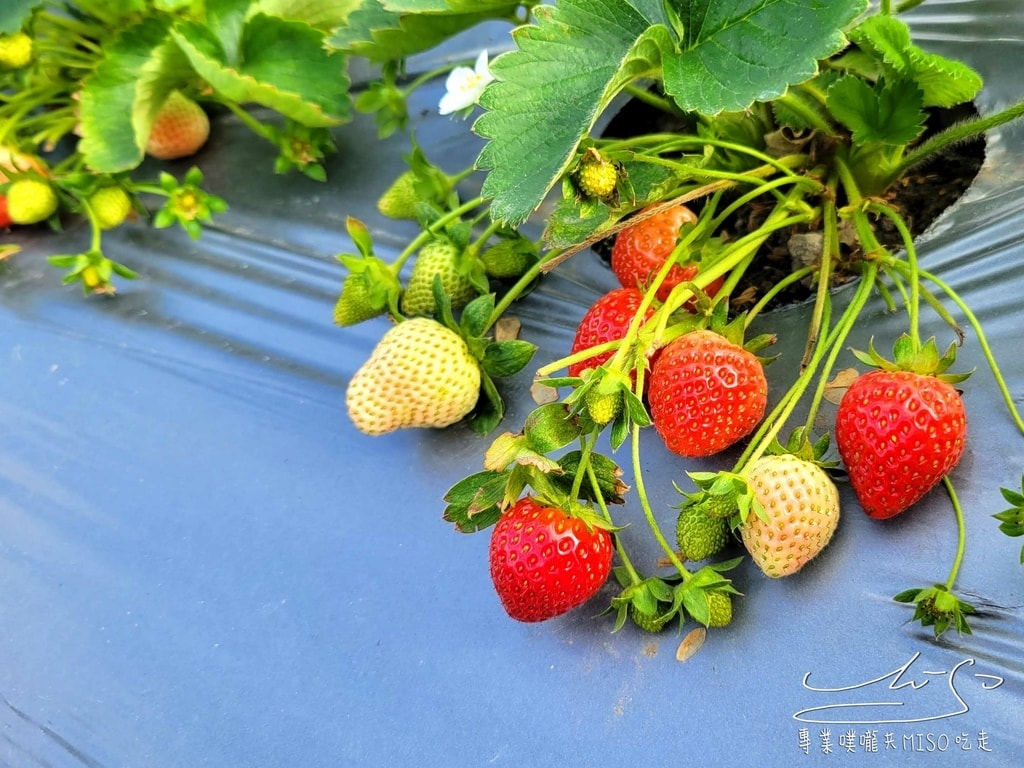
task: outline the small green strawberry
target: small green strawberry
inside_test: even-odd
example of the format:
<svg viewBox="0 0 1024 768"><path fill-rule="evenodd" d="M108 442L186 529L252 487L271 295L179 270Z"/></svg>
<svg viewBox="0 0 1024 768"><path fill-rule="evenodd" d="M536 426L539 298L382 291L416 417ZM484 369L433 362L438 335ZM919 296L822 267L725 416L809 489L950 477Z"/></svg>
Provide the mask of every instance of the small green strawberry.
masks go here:
<svg viewBox="0 0 1024 768"><path fill-rule="evenodd" d="M607 201L613 197L618 183L620 171L616 163L606 158L594 148L590 148L581 161L576 172L577 185L584 196L602 201Z"/></svg>
<svg viewBox="0 0 1024 768"><path fill-rule="evenodd" d="M159 109L154 119L145 148L146 153L157 159L166 160L176 159L193 155L206 143L210 132L210 123L207 115L200 105L179 91L175 90L171 92Z"/></svg>
<svg viewBox="0 0 1024 768"><path fill-rule="evenodd" d="M453 310L464 306L479 293L464 268L466 253L448 238L438 237L425 244L416 257L409 280L401 300L401 311L408 316L424 316L433 314L436 308L433 292L434 276L440 276L442 289L449 296Z"/></svg>
<svg viewBox="0 0 1024 768"><path fill-rule="evenodd" d="M717 591L709 591L707 595L710 614L709 620L707 626L713 628L721 628L727 626L731 623L733 616L733 608L731 596L725 592Z"/></svg>
<svg viewBox="0 0 1024 768"><path fill-rule="evenodd" d="M119 186L105 186L95 191L88 199L89 206L93 213L100 228L106 230L115 228L121 225L132 211L132 199L126 190Z"/></svg>
<svg viewBox="0 0 1024 768"><path fill-rule="evenodd" d="M610 424L622 410L622 395L619 391L606 392L602 391L599 385L595 385L586 392L584 400L588 414L595 424L602 425Z"/></svg>
<svg viewBox="0 0 1024 768"><path fill-rule="evenodd" d="M637 627L646 632L654 634L662 631L671 617L670 612L670 606L658 604L657 609L652 613L645 612L635 603L629 605L629 617Z"/></svg>
<svg viewBox="0 0 1024 768"><path fill-rule="evenodd" d="M481 385L481 369L464 340L456 333L433 319L414 318L399 323L385 334L366 361L350 380L346 395L347 411L358 430L370 435L380 435L402 428L438 428L451 425L468 415L476 407Z"/></svg>
<svg viewBox="0 0 1024 768"><path fill-rule="evenodd" d="M763 456L747 472L747 481L755 499L754 509L740 527L742 540L752 559L767 576L775 578L794 574L820 553L830 541L839 523L840 511L838 490L822 467L816 463L790 454Z"/></svg>
<svg viewBox="0 0 1024 768"><path fill-rule="evenodd" d="M8 189L7 194L8 215L14 224L32 224L44 221L49 218L57 211L59 203L57 195L53 187L47 182L40 179L26 177L15 180Z"/></svg>
<svg viewBox="0 0 1024 768"><path fill-rule="evenodd" d="M397 177L393 183L389 186L377 201L377 209L383 215L393 219L417 220L417 208L420 198L416 190L417 177L414 171L408 170Z"/></svg>
<svg viewBox="0 0 1024 768"><path fill-rule="evenodd" d="M678 546L683 557L687 560L696 562L708 559L723 549L729 540L729 525L726 517L713 517L707 514L700 504L688 504L683 506L677 519L676 534Z"/></svg>
<svg viewBox="0 0 1024 768"><path fill-rule="evenodd" d="M523 275L537 260L537 253L535 244L524 237L523 238L504 239L487 248L479 255L487 276L498 279L514 279Z"/></svg>
<svg viewBox="0 0 1024 768"><path fill-rule="evenodd" d="M19 31L9 35L0 35L0 68L12 70L23 68L31 62L33 51L33 42L31 37L22 31Z"/></svg>
<svg viewBox="0 0 1024 768"><path fill-rule="evenodd" d="M351 326L380 315L385 311L385 307L376 308L371 304L369 286L365 274L359 272L349 274L344 281L340 295L335 305L333 319L336 324L343 327Z"/></svg>

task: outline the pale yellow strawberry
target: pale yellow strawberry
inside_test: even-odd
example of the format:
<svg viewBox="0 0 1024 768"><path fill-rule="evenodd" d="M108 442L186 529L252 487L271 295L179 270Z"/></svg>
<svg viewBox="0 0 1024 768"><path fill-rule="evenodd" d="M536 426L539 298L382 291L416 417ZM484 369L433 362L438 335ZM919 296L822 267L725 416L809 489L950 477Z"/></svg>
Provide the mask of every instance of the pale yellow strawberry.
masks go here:
<svg viewBox="0 0 1024 768"><path fill-rule="evenodd" d="M821 552L831 539L839 523L840 511L838 489L819 465L790 454L760 458L745 476L755 498L764 508L769 522L763 520L751 511L740 530L743 543L753 560L767 576L775 578L794 574Z"/></svg>
<svg viewBox="0 0 1024 768"><path fill-rule="evenodd" d="M368 359L349 382L346 399L349 416L360 431L370 435L380 435L404 428L419 427L438 428L451 425L468 415L476 405L481 385L481 369L463 339L456 333L433 319L413 318L399 323L385 334Z"/></svg>

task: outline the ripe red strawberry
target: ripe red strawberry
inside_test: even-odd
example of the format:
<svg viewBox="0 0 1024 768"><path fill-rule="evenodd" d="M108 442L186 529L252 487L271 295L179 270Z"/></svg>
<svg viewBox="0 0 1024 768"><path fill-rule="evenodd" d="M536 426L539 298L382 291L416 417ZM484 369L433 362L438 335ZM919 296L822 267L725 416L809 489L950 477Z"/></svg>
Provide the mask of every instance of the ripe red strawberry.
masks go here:
<svg viewBox="0 0 1024 768"><path fill-rule="evenodd" d="M588 309L578 326L571 350L572 354L606 343L623 339L639 308L644 296L636 287L615 289L603 295ZM569 376L580 376L585 369L597 367L608 361L614 354L614 350L605 352L572 364L568 368ZM650 318L656 309L650 306L645 314L645 320Z"/></svg>
<svg viewBox="0 0 1024 768"><path fill-rule="evenodd" d="M651 372L648 390L651 418L658 433L671 451L685 457L701 457L716 453L732 445L752 432L765 414L768 387L762 364L755 355L720 334L707 330L695 330L681 336L660 349Z"/></svg>
<svg viewBox="0 0 1024 768"><path fill-rule="evenodd" d="M208 116L201 106L179 91L172 91L156 114L145 148L146 153L160 160L176 159L193 155L203 146L209 137L210 127Z"/></svg>
<svg viewBox="0 0 1024 768"><path fill-rule="evenodd" d="M845 393L838 408L835 435L838 450L848 470L851 484L866 514L873 518L888 518L905 510L924 496L957 464L964 450L967 426L965 410L959 394L951 384L936 376L897 370L875 370L860 376Z"/></svg>
<svg viewBox="0 0 1024 768"><path fill-rule="evenodd" d="M662 268L678 242L681 228L684 224L696 222L697 218L689 208L683 205L676 205L627 227L617 234L611 253L611 267L622 287L645 288ZM665 301L673 288L680 283L691 281L697 276L700 268L699 264L692 262L673 265L656 295L660 301ZM718 278L704 290L710 296L714 296L724 282L724 278Z"/></svg>
<svg viewBox="0 0 1024 768"><path fill-rule="evenodd" d="M538 622L563 614L583 604L597 593L610 575L613 547L610 534L580 518L567 516L561 509L544 505L532 497L524 497L502 515L492 531L489 553L491 578L501 602L509 616L522 622Z"/></svg>

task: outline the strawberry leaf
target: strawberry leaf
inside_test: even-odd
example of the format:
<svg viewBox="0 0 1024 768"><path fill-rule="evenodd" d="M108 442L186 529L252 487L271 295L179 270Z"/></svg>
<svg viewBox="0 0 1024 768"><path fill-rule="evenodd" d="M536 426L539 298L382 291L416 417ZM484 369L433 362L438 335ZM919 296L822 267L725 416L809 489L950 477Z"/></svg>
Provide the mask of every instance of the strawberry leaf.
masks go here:
<svg viewBox="0 0 1024 768"><path fill-rule="evenodd" d="M5 0L0 11L0 34L12 34L21 30L24 23L33 9L44 4L42 0Z"/></svg>
<svg viewBox="0 0 1024 768"><path fill-rule="evenodd" d="M449 38L484 21L495 18L512 18L519 4L501 0L453 0L447 3L442 0L391 2L387 0L365 0L347 17L345 25L335 30L326 41L328 47L379 62L400 60L434 47Z"/></svg>
<svg viewBox="0 0 1024 768"><path fill-rule="evenodd" d="M827 91L827 105L832 114L850 130L855 144L883 144L895 146L908 144L922 134L927 116L924 112L921 92L912 80L898 79L890 83L880 82L872 85L854 75L847 75L835 82Z"/></svg>
<svg viewBox="0 0 1024 768"><path fill-rule="evenodd" d="M241 26L225 24L212 28L196 22L181 21L171 29L171 34L197 72L221 96L237 103L256 103L266 106L299 123L311 127L328 127L345 121L350 117L349 84L345 56L331 55L324 47L324 34L308 24L259 13L251 17Z"/></svg>
<svg viewBox="0 0 1024 768"><path fill-rule="evenodd" d="M496 220L517 224L527 218L574 159L576 148L614 97L626 86L641 79L662 77L665 88L683 110L714 114L725 110L740 111L757 101L774 98L817 73L817 60L838 51L846 42L840 30L868 6L866 0L739 0L728 3L710 3L705 0L632 0L564 0L556 5L535 7L536 23L512 32L519 49L497 57L490 67L497 80L484 91L479 103L488 111L477 120L474 130L489 141L479 156L478 166L489 171L482 194L493 199L491 213Z"/></svg>
<svg viewBox="0 0 1024 768"><path fill-rule="evenodd" d="M127 28L106 44L106 57L86 80L82 89L80 114L82 137L78 147L89 166L98 172L115 173L135 168L142 160L146 141L157 112L169 93L178 85L194 77L193 69L176 44L170 39L166 22L156 17L151 17L138 24Z"/></svg>
<svg viewBox="0 0 1024 768"><path fill-rule="evenodd" d="M913 81L922 92L923 105L927 107L949 107L972 100L982 88L982 78L973 70L961 62L926 52L912 42L910 31L906 24L895 16L878 14L868 17L850 32L851 39L859 46L876 54L890 70Z"/></svg>
<svg viewBox="0 0 1024 768"><path fill-rule="evenodd" d="M491 376L498 377L504 377L512 375L523 369L529 362L536 350L536 346L523 340L509 340L498 342L492 342L486 346L481 364L484 371Z"/></svg>
<svg viewBox="0 0 1024 768"><path fill-rule="evenodd" d="M504 498L510 472L482 471L463 479L450 488L443 499L448 503L443 515L443 519L454 524L457 531L464 533L474 533L493 525L501 516L500 504Z"/></svg>

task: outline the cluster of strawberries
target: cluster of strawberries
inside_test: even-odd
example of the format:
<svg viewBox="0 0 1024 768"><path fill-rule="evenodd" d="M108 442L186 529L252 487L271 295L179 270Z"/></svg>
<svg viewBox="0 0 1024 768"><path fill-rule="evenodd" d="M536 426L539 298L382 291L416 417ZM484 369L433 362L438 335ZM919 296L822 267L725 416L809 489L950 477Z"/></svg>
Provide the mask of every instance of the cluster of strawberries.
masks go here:
<svg viewBox="0 0 1024 768"><path fill-rule="evenodd" d="M542 382L572 388L564 404L542 405L521 434L497 439L485 460L486 471L466 479L449 492L446 517L465 531L491 526L490 571L497 594L511 618L538 622L564 613L592 599L615 572L623 588L610 607L645 630L658 631L672 618L690 615L709 627L729 624L736 590L723 574L737 562L713 563L693 573L686 564L711 560L733 541L741 542L752 561L770 578L794 575L826 547L840 522L840 495L829 471L837 462L826 458L828 436L813 444L800 429L785 447L765 424L770 392L764 362L756 353L772 341L764 336L744 341L744 317L728 318L723 276L697 253L680 258L679 239L696 216L679 204L642 210L616 234L610 264L621 286L598 298L580 321L569 356L560 361L569 375ZM953 355L939 356L932 340L923 345L901 339L893 363L872 351L859 357L876 368L850 384L838 406L834 432L839 454L865 514L875 518L891 517L909 508L944 478L957 463L965 447L966 418L954 375L946 373ZM348 388L348 410L359 429L373 435L407 426L447 426L466 416L476 405L481 363L454 328L420 316L390 330ZM750 444L732 471L690 474L697 487L680 505L674 550L667 553L680 574L676 578L642 577L630 565L604 502L617 501L616 467L598 464L599 455L586 449L556 463L546 454L610 426L613 448L622 443L630 427L650 425L670 452L688 458L715 456L749 438ZM628 567L611 568L616 551ZM604 515L578 500L596 502Z"/></svg>

